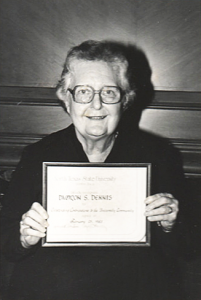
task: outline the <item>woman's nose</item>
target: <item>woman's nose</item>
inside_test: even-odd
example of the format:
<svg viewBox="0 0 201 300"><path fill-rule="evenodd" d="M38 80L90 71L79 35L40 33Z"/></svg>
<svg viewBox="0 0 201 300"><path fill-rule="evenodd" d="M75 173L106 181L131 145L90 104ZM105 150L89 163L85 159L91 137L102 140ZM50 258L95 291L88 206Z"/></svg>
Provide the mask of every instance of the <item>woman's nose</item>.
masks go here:
<svg viewBox="0 0 201 300"><path fill-rule="evenodd" d="M102 102L99 94L97 93L96 92L92 101L92 105L94 109L98 110L101 109L102 105Z"/></svg>

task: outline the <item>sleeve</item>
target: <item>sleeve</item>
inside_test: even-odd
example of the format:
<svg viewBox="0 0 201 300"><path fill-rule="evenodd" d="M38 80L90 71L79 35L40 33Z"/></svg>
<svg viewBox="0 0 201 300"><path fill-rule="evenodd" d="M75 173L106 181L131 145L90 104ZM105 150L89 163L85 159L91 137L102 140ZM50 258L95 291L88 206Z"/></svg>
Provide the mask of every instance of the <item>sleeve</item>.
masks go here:
<svg viewBox="0 0 201 300"><path fill-rule="evenodd" d="M23 248L20 241L20 222L23 214L29 210L33 202L41 202L41 192L42 186L40 186L41 170L41 164L34 163L34 155L28 150L29 146L23 152L21 160L14 173L13 179L11 181L8 192L6 194L4 200L4 205L2 209L1 222L2 250L6 257L10 261L17 261L22 259L28 255L32 254L37 250L38 244L28 249Z"/></svg>
<svg viewBox="0 0 201 300"><path fill-rule="evenodd" d="M154 171L156 174L152 177L154 178L152 194L159 193L171 193L179 202L179 211L176 222L174 226L172 231L168 233L163 232L162 227L159 227L155 221L152 225L152 230L153 234L152 238L153 244L157 246L167 257L180 257L185 256L188 250L189 245L190 241L189 236L189 231L187 222L188 216L188 204L186 197L185 180L183 170L183 165L181 156L178 150L169 145L169 146L161 150L158 154L158 160L157 165L154 166Z"/></svg>

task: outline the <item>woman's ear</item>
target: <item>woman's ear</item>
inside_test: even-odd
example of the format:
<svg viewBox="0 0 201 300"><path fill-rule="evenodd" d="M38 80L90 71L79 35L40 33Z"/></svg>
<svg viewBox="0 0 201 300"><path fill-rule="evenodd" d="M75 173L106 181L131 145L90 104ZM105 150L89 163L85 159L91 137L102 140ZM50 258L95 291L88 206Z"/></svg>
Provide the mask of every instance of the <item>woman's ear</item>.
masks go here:
<svg viewBox="0 0 201 300"><path fill-rule="evenodd" d="M62 101L65 101L66 99L66 93L61 85L57 90L56 93L57 97Z"/></svg>
<svg viewBox="0 0 201 300"><path fill-rule="evenodd" d="M56 94L59 99L60 100L61 100L65 107L69 115L70 113L70 107L69 98L67 94L62 87L59 87L56 92Z"/></svg>
<svg viewBox="0 0 201 300"><path fill-rule="evenodd" d="M123 103L123 111L126 111L128 107L132 106L135 101L136 95L134 91L132 90L130 91L127 93L126 93L124 97L125 97Z"/></svg>

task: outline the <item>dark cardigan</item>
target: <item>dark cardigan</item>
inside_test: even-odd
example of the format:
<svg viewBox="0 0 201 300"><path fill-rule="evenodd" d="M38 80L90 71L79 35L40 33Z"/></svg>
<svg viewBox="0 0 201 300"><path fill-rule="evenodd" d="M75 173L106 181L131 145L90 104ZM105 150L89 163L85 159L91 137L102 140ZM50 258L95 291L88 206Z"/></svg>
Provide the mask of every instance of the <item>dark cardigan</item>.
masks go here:
<svg viewBox="0 0 201 300"><path fill-rule="evenodd" d="M42 202L42 162L89 162L75 134L74 126L72 125L68 128L52 134L37 143L27 147L24 151L5 199L6 205L2 213L2 221L4 241L4 252L8 260L16 262L10 285L8 299L17 299L64 300L116 299L163 300L182 299L179 293L181 289L179 285L179 273L177 268L176 261L182 250L181 242L182 230L182 214L180 213L174 229L171 233L164 233L160 227L155 222L151 224L151 247L57 247L47 248L41 247L41 242L30 249L24 249L19 242L19 224L22 214L29 210L33 202ZM135 133L120 133L111 152L105 162L114 163L144 162L152 164L152 194L163 192L172 193L180 202L180 207L182 212L183 188L183 176L180 157L175 149L163 140L136 129Z"/></svg>

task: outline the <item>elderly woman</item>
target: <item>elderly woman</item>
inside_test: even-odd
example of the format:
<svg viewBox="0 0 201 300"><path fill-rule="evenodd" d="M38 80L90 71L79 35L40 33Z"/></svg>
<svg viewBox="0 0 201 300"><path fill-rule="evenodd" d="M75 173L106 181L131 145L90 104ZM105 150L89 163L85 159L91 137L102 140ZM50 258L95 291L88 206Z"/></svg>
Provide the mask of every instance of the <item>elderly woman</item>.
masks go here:
<svg viewBox="0 0 201 300"><path fill-rule="evenodd" d="M178 199L182 199L182 192L181 185L183 178L178 156L174 149L159 139L137 129L134 131L119 124L124 113L133 103L137 102L138 92L137 87L131 79L137 77L130 73L128 56L118 44L106 42L87 41L74 48L68 53L61 79L57 89L57 95L64 105L72 120L72 125L65 129L50 135L37 143L26 148L16 171L6 198L8 205L5 209L3 223L6 224L4 231L6 236L4 250L8 259L16 262L15 268L12 275L8 299L45 299L71 300L92 299L154 299L179 300L178 274L175 261L178 244L180 222L176 222L178 211ZM42 206L42 165L43 161L56 162L95 162L126 163L141 162L152 163L152 176L153 180L152 195L144 200L147 205L145 214L152 224L151 235L152 240L151 247L59 247L47 248L41 247L40 239L45 236L48 225L48 214Z"/></svg>

